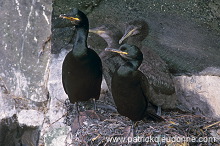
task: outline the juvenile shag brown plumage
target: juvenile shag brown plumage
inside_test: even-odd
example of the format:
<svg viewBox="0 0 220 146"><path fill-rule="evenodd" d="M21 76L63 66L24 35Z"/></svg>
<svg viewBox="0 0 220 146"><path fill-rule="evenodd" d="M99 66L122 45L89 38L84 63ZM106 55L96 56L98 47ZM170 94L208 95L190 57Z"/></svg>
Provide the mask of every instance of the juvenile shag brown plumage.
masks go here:
<svg viewBox="0 0 220 146"><path fill-rule="evenodd" d="M127 43L135 45L140 48L144 56L143 62L139 69L140 69L147 78L150 84L150 91L151 95L149 99L150 102L155 105L164 109L172 109L176 108L177 99L175 94L175 90L172 77L165 62L156 54L150 49L143 45L142 46L142 41L145 39L148 34L148 24L143 20L135 20L126 24L124 36L120 39L119 43L121 43L125 41L125 39ZM159 112L160 114L160 109Z"/></svg>
<svg viewBox="0 0 220 146"><path fill-rule="evenodd" d="M147 80L147 79L142 72L138 70L138 69L141 64L143 59L143 55L139 48L133 45L132 45L125 44L121 46L119 50L115 49L107 48L104 50L109 51L110 51L118 53L126 60L125 64L121 64L120 66L115 72L112 77L111 86L113 98L118 112L122 115L127 117L133 121L137 121L141 120L147 115L153 118L158 121L163 121L164 119L156 115L157 114L148 113L147 109L148 107L148 98L150 97L149 90L149 84Z"/></svg>
<svg viewBox="0 0 220 146"><path fill-rule="evenodd" d="M76 34L76 38L74 43L73 48L66 56L63 62L62 71L62 80L63 86L65 91L68 96L71 103L76 103L79 101L86 101L92 98L97 99L95 100L99 99L101 87L102 75L102 65L101 60L95 51L87 47L87 39L89 27L89 24L87 16L84 13L77 9L73 9L71 13L69 14L60 15L61 18L63 18L67 19L71 21L73 26L75 26Z"/></svg>
<svg viewBox="0 0 220 146"><path fill-rule="evenodd" d="M124 62L120 55L119 54L103 50L99 55L101 58L103 66L103 74L106 81L108 87L111 92L111 82L112 76L115 71L115 70L121 65L119 64ZM89 32L95 33L96 34L103 38L106 42L107 43L107 47L105 48L119 48L120 46L118 42L123 35L122 32L113 25L109 24L106 24L99 27L89 29Z"/></svg>

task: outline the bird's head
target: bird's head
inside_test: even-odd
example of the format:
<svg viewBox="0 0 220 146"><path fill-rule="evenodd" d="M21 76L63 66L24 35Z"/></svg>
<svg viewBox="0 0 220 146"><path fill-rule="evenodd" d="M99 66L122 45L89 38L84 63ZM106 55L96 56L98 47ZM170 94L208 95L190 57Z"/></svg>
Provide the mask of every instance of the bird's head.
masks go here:
<svg viewBox="0 0 220 146"><path fill-rule="evenodd" d="M128 38L133 37L138 37L138 40L141 41L145 39L145 38L148 34L148 23L147 25L146 21L139 19L141 20L135 20L130 22L126 24L125 28L125 32L123 36L119 41L119 45L120 44L125 40Z"/></svg>
<svg viewBox="0 0 220 146"><path fill-rule="evenodd" d="M105 24L101 26L95 28L89 29L89 32L94 33L98 35L104 39L105 39L107 43L110 42L114 41L112 40L117 40L118 43L118 41L123 35L121 31L116 27L113 25L109 24Z"/></svg>
<svg viewBox="0 0 220 146"><path fill-rule="evenodd" d="M142 62L143 58L143 54L140 49L136 46L134 45L125 44L121 45L119 49L107 48L104 50L109 51L119 53L122 57L128 60L134 60Z"/></svg>
<svg viewBox="0 0 220 146"><path fill-rule="evenodd" d="M73 9L72 9L70 13L66 14L62 14L58 17L65 19L70 20L73 25L77 27L90 27L88 26L89 24L88 19L86 15L81 11L76 8L75 8Z"/></svg>

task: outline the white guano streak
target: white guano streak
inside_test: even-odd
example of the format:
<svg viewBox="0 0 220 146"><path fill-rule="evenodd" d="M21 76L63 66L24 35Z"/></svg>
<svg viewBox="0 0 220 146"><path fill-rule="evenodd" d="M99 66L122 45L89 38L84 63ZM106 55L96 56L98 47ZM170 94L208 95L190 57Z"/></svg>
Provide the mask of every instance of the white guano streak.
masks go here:
<svg viewBox="0 0 220 146"><path fill-rule="evenodd" d="M49 20L46 14L45 13L45 7L46 6L42 5L43 9L43 16L44 16L47 23L50 24Z"/></svg>
<svg viewBox="0 0 220 146"><path fill-rule="evenodd" d="M22 36L23 36L23 38L21 50L21 53L20 64L23 58L23 55L24 45L26 38L25 40L25 35L29 27L31 26L30 21L31 15L33 10L33 6L31 6L31 8L30 12L28 16L28 20L27 24L25 28L25 30Z"/></svg>
<svg viewBox="0 0 220 146"><path fill-rule="evenodd" d="M16 6L16 8L18 12L19 16L22 16L19 6L20 5L18 1L19 0L15 0Z"/></svg>

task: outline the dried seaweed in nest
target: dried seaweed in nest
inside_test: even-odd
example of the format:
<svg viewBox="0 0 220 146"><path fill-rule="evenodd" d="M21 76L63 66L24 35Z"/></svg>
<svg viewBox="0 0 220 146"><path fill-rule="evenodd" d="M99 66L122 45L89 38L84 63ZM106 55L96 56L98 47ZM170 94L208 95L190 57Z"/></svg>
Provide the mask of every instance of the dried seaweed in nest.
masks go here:
<svg viewBox="0 0 220 146"><path fill-rule="evenodd" d="M119 138L123 138L132 137L128 132L132 124L130 120L127 118L118 114L118 113L111 111L107 111L101 108L96 111L97 117L93 112L89 110L85 110L81 113L82 115L80 125L74 133L72 133L72 145L126 145L131 144L152 145L170 145L174 146L203 145L209 145L220 144L220 141L211 142L213 141L202 142L176 141L155 142L149 141L143 141L135 143L128 143L128 141L109 141L110 139ZM166 119L166 122L157 123L145 119L137 123L136 130L136 136L147 138L148 137L169 138L178 137L182 138L189 137L194 137L196 140L200 137L211 137L210 130L216 129L220 129L219 123L214 120L201 116L191 114L187 113L171 112L163 112L162 116ZM87 114L91 115L89 116L82 117ZM100 115L106 118L99 118Z"/></svg>

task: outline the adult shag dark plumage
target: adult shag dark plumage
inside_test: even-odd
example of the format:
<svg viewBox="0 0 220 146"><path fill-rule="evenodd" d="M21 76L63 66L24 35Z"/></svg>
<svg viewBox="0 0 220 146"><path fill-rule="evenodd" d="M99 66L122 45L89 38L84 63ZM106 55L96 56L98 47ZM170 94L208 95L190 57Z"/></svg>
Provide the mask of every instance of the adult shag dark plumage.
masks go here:
<svg viewBox="0 0 220 146"><path fill-rule="evenodd" d="M103 74L106 81L108 87L111 92L111 82L112 76L115 71L120 65L120 63L124 62L120 55L119 54L103 50L99 55L101 58L103 66ZM107 43L107 47L105 48L119 48L120 46L118 42L123 35L122 32L113 25L109 24L106 24L99 27L98 27L90 29L88 31L96 34L103 38Z"/></svg>
<svg viewBox="0 0 220 146"><path fill-rule="evenodd" d="M76 103L80 101L86 101L92 98L97 99L95 100L99 99L101 87L102 75L102 65L101 60L95 51L87 47L87 39L89 27L89 24L87 16L84 13L77 9L73 9L71 13L62 15L59 16L62 18L67 19L71 21L73 26L75 26L76 32L76 38L74 43L73 48L66 56L63 63L62 70L62 80L63 86L65 91L68 96L71 103Z"/></svg>
<svg viewBox="0 0 220 146"><path fill-rule="evenodd" d="M144 56L143 62L139 69L142 71L147 78L150 84L150 88L151 96L149 97L149 101L153 104L164 109L172 109L176 108L177 99L175 94L175 90L172 77L169 71L166 63L161 59L159 55L155 54L152 50L142 44L142 42L146 37L148 34L148 25L145 21L140 19L141 20L135 20L130 22L126 24L124 36L120 39L119 43L121 43L125 41L130 44L135 45L140 48ZM160 108L158 108L159 110L159 114L160 112Z"/></svg>
<svg viewBox="0 0 220 146"><path fill-rule="evenodd" d="M163 121L164 119L156 115L157 114L150 113L147 111L148 105L148 98L150 97L149 86L147 79L144 74L140 71L138 69L141 64L143 59L143 55L139 48L133 45L132 45L125 44L120 47L120 50L108 48L106 48L106 51L110 51L118 53L126 60L125 64L121 64L119 68L117 69L113 75L111 83L112 94L118 111L120 114L127 117L133 121L137 121L142 120L145 116L149 116L155 120L159 121Z"/></svg>

